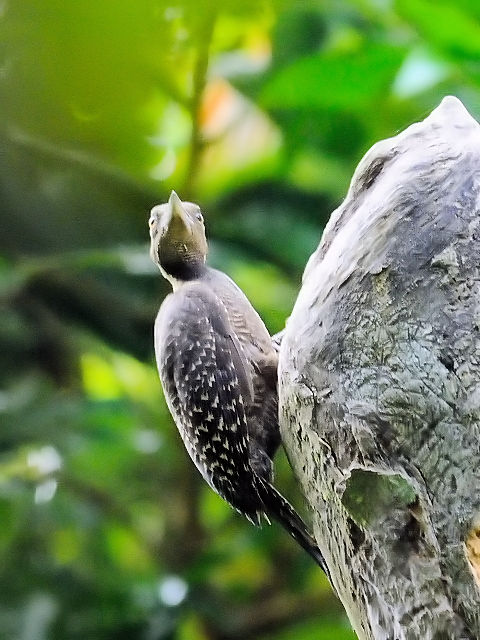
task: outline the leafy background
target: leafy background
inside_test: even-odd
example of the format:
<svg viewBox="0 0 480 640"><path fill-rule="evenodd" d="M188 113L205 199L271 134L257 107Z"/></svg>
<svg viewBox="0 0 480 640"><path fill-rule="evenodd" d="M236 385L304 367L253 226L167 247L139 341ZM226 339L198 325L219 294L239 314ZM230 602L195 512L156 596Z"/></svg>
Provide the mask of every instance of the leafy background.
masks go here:
<svg viewBox="0 0 480 640"><path fill-rule="evenodd" d="M201 203L206 212L212 264L228 272L248 294L273 332L281 329L296 297L304 264L318 241L326 219L345 193L353 169L370 144L425 116L448 93L456 94L475 115L480 116L480 4L475 0L213 1L112 0L72 2L61 0L2 0L0 8L0 637L11 640L58 639L298 640L354 637L339 603L312 561L276 526L255 530L208 490L190 464L165 407L153 362L151 322L168 287L149 262L146 219L151 205L167 199L170 189ZM278 483L297 505L303 504L286 461L278 461Z"/></svg>

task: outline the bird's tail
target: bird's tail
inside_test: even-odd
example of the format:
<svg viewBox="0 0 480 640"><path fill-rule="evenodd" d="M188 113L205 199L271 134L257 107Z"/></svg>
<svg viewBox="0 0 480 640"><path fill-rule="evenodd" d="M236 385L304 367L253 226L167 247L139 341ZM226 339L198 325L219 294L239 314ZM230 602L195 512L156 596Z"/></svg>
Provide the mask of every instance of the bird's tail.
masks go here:
<svg viewBox="0 0 480 640"><path fill-rule="evenodd" d="M282 525L286 530L304 549L310 555L326 574L330 580L330 575L327 566L314 538L309 532L304 522L285 498L267 481L259 476L257 476L257 491L265 509L266 514L270 516Z"/></svg>

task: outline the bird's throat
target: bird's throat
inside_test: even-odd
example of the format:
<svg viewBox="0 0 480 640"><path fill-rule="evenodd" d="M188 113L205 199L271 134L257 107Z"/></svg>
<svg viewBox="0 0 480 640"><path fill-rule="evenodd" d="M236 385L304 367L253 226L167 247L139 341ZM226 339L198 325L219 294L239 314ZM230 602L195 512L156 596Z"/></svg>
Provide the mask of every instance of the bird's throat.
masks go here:
<svg viewBox="0 0 480 640"><path fill-rule="evenodd" d="M170 281L175 287L175 283L190 281L200 278L205 273L206 267L205 263L191 256L185 255L180 259L176 258L159 260L160 267L164 277Z"/></svg>

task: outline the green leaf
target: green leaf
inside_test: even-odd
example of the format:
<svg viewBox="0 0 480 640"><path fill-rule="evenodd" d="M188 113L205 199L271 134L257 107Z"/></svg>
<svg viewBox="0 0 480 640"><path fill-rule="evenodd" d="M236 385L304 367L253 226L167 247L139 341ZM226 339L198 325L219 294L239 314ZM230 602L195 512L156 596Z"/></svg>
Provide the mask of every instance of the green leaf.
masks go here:
<svg viewBox="0 0 480 640"><path fill-rule="evenodd" d="M436 46L454 57L472 59L477 61L480 54L480 25L475 17L469 15L468 3L463 2L464 10L455 4L426 0L397 0L397 8L399 13L416 27L423 37Z"/></svg>
<svg viewBox="0 0 480 640"><path fill-rule="evenodd" d="M366 46L359 51L319 53L302 58L279 71L265 86L261 96L261 103L268 108L284 109L289 108L327 108L354 109L372 102L379 93L388 92L398 69L405 55L405 48L380 44Z"/></svg>
<svg viewBox="0 0 480 640"><path fill-rule="evenodd" d="M261 640L289 640L294 637L297 640L353 640L357 637L347 622L343 623L339 621L332 621L321 619L307 621L274 635L262 636Z"/></svg>

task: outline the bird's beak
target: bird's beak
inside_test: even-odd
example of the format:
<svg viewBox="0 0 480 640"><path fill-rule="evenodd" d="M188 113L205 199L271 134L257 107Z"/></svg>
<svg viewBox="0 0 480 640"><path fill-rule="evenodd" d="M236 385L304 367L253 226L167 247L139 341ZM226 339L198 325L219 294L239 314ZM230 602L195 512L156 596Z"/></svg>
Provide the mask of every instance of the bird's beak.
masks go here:
<svg viewBox="0 0 480 640"><path fill-rule="evenodd" d="M187 213L183 206L182 202L178 196L175 191L172 190L168 203L168 217L166 223L167 228L172 221L176 220L177 222L181 222L185 228L191 232L191 222Z"/></svg>

